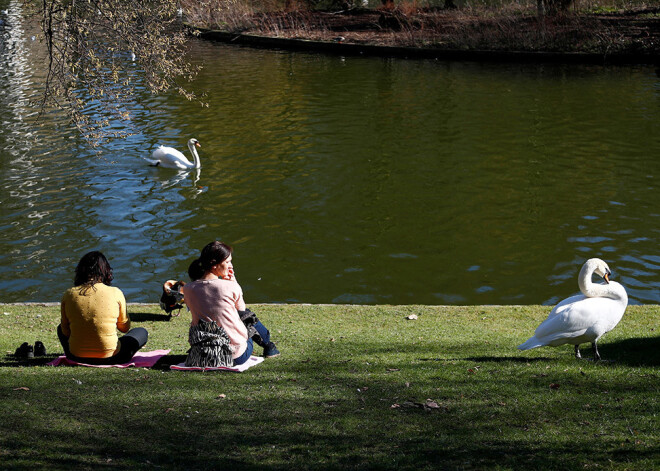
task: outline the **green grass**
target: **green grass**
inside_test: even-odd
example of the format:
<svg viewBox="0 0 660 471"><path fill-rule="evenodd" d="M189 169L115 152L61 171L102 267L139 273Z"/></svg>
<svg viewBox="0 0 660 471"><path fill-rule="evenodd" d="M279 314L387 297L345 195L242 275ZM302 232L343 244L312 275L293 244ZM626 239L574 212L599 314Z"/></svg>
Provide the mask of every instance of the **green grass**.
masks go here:
<svg viewBox="0 0 660 471"><path fill-rule="evenodd" d="M548 306L507 307L341 306L278 305L251 306L272 332L282 355L240 374L173 372L167 365L184 360L189 313L169 321L156 306L130 305L134 326L145 326L151 334L146 349L171 348L171 357L153 369L112 369L44 366L45 359L16 362L11 353L24 341L43 340L51 356L61 351L54 331L59 321L57 306L0 305L0 468L5 469L462 469L592 469L647 470L660 468L659 412L660 306L631 306L618 327L603 338L598 349L606 362L577 361L570 346L520 352L515 349L547 315ZM418 320L406 320L409 314L418 314Z"/></svg>

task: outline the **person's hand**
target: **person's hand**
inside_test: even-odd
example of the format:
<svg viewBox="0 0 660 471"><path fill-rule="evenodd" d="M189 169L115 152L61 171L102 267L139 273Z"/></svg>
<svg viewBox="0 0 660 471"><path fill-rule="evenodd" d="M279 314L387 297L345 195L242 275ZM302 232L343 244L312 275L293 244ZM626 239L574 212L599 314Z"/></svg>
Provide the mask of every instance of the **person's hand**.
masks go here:
<svg viewBox="0 0 660 471"><path fill-rule="evenodd" d="M228 275L224 275L223 279L231 281L236 281L236 280L233 268L230 268L229 271Z"/></svg>

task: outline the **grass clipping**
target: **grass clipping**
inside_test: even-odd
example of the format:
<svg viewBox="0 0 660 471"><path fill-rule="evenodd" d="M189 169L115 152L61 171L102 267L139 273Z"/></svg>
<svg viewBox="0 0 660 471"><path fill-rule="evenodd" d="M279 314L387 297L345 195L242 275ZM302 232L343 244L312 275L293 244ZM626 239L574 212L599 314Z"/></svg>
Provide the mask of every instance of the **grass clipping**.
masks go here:
<svg viewBox="0 0 660 471"><path fill-rule="evenodd" d="M269 360L243 374L170 372L167 365L182 361L187 350L188 312L169 320L156 305L129 305L133 325L146 327L151 335L145 350L168 348L173 351L163 364L153 369L46 368L45 363L61 352L55 332L59 319L58 305L0 305L0 399L3 406L0 446L3 467L63 469L106 467L140 469L338 469L658 469L659 364L658 306L630 306L620 324L598 343L604 362L574 359L572 346L518 352L515 347L529 337L551 309L543 306L488 307L251 305L270 330L283 356ZM18 362L11 354L23 342L43 341L50 355Z"/></svg>

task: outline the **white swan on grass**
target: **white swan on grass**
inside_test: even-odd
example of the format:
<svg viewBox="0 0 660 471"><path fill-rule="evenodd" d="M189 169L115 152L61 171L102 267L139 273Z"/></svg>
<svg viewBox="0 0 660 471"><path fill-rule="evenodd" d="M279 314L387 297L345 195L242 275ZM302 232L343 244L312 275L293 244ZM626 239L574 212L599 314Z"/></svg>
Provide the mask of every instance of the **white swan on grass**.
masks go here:
<svg viewBox="0 0 660 471"><path fill-rule="evenodd" d="M160 146L152 152L151 159L146 159L150 165L183 170L194 169L199 169L201 166L201 162L196 147L201 147L200 143L195 138L191 138L188 142L188 146L193 158L193 162L191 162L179 151L171 147Z"/></svg>
<svg viewBox="0 0 660 471"><path fill-rule="evenodd" d="M625 289L621 284L609 280L611 272L608 266L604 261L597 258L591 258L583 265L578 278L579 287L582 294L570 297L562 301L554 307L545 321L540 324L531 338L516 348L524 350L545 346L557 346L565 344L574 344L576 358L581 358L579 344L591 342L594 352L594 361L600 360L600 355L597 348L597 341L606 333L612 330L622 318L628 303L628 297ZM606 281L602 284L592 283L592 276L595 272Z"/></svg>

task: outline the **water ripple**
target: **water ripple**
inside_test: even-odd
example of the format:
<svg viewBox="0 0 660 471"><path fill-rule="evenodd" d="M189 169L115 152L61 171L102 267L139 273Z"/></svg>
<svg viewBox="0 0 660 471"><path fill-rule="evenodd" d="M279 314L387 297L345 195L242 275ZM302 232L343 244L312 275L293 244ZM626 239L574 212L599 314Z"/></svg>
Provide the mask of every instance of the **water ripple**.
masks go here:
<svg viewBox="0 0 660 471"><path fill-rule="evenodd" d="M94 150L75 135L62 116L53 110L38 125L30 101L39 94L39 57L25 30L13 29L10 41L0 42L0 102L6 110L0 131L0 276L5 301L56 300L69 284L76 262L84 252L97 248L106 252L115 270L116 282L132 301L157 301L164 279L186 277L186 268L205 243L218 237L234 245L235 266L249 302L301 302L439 304L555 303L577 291L577 273L587 257L603 257L629 291L631 302L660 302L658 239L659 162L648 157L660 153L660 141L647 138L660 132L660 110L647 104L657 102L658 80L653 69L539 67L331 57L227 47L193 41L194 58L207 66L193 86L209 95L209 109L173 96L156 98L145 93L135 105L132 137ZM189 137L200 139L203 168L197 173L148 167L144 159L158 143L183 149ZM101 115L104 109L90 102L87 113Z"/></svg>

